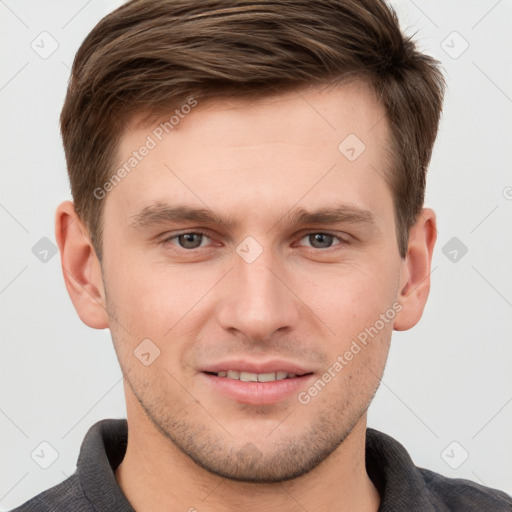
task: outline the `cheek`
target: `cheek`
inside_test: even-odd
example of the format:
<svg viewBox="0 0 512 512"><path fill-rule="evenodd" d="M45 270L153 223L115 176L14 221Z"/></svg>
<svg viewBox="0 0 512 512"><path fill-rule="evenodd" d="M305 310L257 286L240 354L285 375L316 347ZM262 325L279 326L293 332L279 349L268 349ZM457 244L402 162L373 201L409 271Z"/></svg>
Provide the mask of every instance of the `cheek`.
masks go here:
<svg viewBox="0 0 512 512"><path fill-rule="evenodd" d="M380 320L375 321L360 329L356 328L353 335L348 335L338 341L331 356L331 363L327 370L335 374L337 383L333 387L333 392L337 392L346 399L366 402L371 399L379 384L385 365L389 349L392 330L392 322L386 323Z"/></svg>
<svg viewBox="0 0 512 512"><path fill-rule="evenodd" d="M144 339L150 339L160 348L163 357L170 350L175 358L180 349L180 339L184 349L188 340L196 338L210 311L208 293L219 279L218 275L210 269L183 269L176 266L168 266L160 264L144 264L140 261L130 262L125 260L119 268L105 273L109 304L109 309L118 322L125 329L117 329L124 340L123 344L132 350ZM128 337L130 342L125 342Z"/></svg>
<svg viewBox="0 0 512 512"><path fill-rule="evenodd" d="M169 270L156 265L152 265L135 258L120 258L115 264L111 264L105 271L108 294L117 311L126 316L132 321L144 321L149 312L153 317L173 309L191 292L190 287L184 286L179 277L179 271L171 276Z"/></svg>
<svg viewBox="0 0 512 512"><path fill-rule="evenodd" d="M342 348L349 341L355 338L361 331L374 325L377 320L391 308L396 298L398 268L395 275L394 269L395 263L387 265L381 261L376 264L349 262L345 265L334 268L327 268L315 273L304 274L305 279L296 281L298 294L304 301L328 327L337 342L338 348ZM381 272L381 268L387 268L387 272Z"/></svg>

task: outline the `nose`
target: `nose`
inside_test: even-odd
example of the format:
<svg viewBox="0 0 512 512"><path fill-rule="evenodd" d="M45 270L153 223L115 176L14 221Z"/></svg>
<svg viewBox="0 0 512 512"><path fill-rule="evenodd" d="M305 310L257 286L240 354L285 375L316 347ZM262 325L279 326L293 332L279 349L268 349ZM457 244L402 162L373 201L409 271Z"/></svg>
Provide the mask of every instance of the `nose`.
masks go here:
<svg viewBox="0 0 512 512"><path fill-rule="evenodd" d="M289 274L284 267L284 263L279 263L269 250L265 250L256 261L249 263L235 253L234 258L234 267L227 277L228 282L224 289L224 296L218 311L218 318L221 325L224 329L253 342L263 342L279 332L283 333L293 330L300 317L300 302L294 294L289 284Z"/></svg>

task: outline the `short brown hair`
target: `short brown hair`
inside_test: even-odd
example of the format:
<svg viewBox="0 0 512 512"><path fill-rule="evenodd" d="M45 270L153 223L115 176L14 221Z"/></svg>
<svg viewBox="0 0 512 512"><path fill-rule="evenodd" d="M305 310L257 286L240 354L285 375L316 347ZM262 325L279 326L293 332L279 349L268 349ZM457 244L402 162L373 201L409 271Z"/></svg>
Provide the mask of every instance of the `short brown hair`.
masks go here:
<svg viewBox="0 0 512 512"><path fill-rule="evenodd" d="M97 253L101 258L102 202L95 197L94 190L106 182L114 171L120 140L128 123L136 114L163 115L192 97L198 100L226 96L253 98L353 77L361 78L368 82L386 111L391 135L390 145L394 156L392 173L388 178L393 195L399 251L402 258L406 255L409 232L423 206L426 173L437 132L444 91L444 81L437 61L418 51L411 39L402 35L395 12L381 0L132 0L103 18L85 39L76 55L61 118L61 129L75 209L88 228Z"/></svg>

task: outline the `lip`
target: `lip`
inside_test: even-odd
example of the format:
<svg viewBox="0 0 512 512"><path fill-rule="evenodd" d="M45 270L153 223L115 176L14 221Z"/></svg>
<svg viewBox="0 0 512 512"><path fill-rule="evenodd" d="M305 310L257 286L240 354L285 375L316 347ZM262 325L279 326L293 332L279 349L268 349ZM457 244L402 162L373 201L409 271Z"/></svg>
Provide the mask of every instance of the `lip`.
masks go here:
<svg viewBox="0 0 512 512"><path fill-rule="evenodd" d="M314 373L297 364L288 361L278 360L259 362L244 360L233 360L213 364L201 370L200 374L213 391L239 403L254 405L269 405L278 403L292 396L296 396L301 389L305 388L314 377ZM225 377L220 377L213 374L228 370L242 371L254 373L268 373L280 371L296 374L296 377L268 382L246 382Z"/></svg>

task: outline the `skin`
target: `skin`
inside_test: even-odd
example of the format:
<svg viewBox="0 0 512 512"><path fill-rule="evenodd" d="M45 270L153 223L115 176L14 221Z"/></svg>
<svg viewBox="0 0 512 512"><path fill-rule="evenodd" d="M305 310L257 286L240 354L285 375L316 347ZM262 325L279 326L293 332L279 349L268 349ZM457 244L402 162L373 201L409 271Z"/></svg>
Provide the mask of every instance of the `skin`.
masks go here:
<svg viewBox="0 0 512 512"><path fill-rule="evenodd" d="M200 104L137 165L104 199L103 262L98 261L86 229L68 201L57 210L56 230L66 285L81 320L93 328L109 328L124 376L129 438L126 456L115 472L116 480L137 511L184 510L215 511L240 510L324 510L377 511L380 498L364 466L366 413L383 373L393 330L408 330L420 320L429 292L431 259L436 237L436 219L433 210L424 209L410 232L406 259L399 256L391 191L383 177L389 172L388 128L383 109L361 82L326 88L315 87L254 102L218 100ZM300 403L295 393L275 403L263 405L246 404L218 392L200 371L206 365L235 357L260 362L276 358L297 363L312 373L299 389L306 392L366 328L394 306L401 310L307 404ZM133 226L141 211L153 204L202 208L233 221L233 225L167 220ZM373 222L295 223L285 216L298 206L310 211L342 204L372 213ZM119 153L120 164L142 145L154 128L133 123L124 134ZM356 134L367 147L352 163L337 148L349 134ZM159 348L161 354L147 367L133 353L145 338ZM235 251L248 235L255 239L263 252L250 264ZM209 236L188 238L202 243L194 249L181 248L176 233L204 231ZM333 233L318 245L314 233Z"/></svg>

